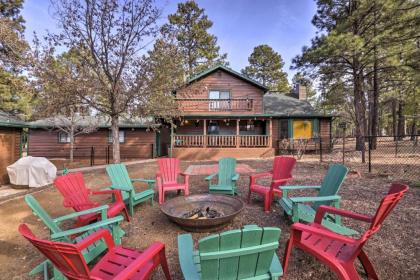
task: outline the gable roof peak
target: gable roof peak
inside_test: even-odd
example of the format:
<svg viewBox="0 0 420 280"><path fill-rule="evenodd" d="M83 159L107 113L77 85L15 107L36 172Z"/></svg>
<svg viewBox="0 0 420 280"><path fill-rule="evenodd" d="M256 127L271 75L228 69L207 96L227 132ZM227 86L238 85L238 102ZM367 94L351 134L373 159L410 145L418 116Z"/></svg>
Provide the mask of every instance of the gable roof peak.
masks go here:
<svg viewBox="0 0 420 280"><path fill-rule="evenodd" d="M206 76L218 70L221 70L247 82L267 92L269 89L265 86L251 78L226 66L221 64L217 64L207 69L200 72L194 74L187 80L187 84L189 84Z"/></svg>

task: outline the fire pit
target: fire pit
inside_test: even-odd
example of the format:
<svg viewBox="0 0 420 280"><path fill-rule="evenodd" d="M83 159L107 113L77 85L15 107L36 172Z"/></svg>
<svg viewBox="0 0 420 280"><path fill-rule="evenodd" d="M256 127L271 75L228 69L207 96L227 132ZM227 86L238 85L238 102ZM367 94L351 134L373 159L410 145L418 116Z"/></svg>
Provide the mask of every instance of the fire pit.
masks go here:
<svg viewBox="0 0 420 280"><path fill-rule="evenodd" d="M187 231L200 232L209 232L216 231L224 227L228 223L233 220L234 217L241 212L244 206L242 201L234 197L222 195L202 194L200 195L180 196L165 202L161 207L161 211L171 220Z"/></svg>

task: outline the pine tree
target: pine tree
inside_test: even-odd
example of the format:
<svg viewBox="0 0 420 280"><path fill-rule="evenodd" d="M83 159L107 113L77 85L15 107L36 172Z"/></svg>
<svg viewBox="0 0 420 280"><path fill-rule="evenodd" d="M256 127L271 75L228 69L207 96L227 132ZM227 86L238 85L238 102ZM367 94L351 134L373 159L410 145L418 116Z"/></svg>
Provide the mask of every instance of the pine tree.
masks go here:
<svg viewBox="0 0 420 280"><path fill-rule="evenodd" d="M253 79L259 82L273 91L278 91L282 93L287 93L291 90L287 78L287 74L282 71L284 64L280 54L276 52L268 45L260 45L255 47L252 53L248 59L249 65L242 70L242 73Z"/></svg>
<svg viewBox="0 0 420 280"><path fill-rule="evenodd" d="M176 13L172 14L168 16L169 24L165 24L162 28L164 33L171 33L175 34L177 44L182 54L184 62L184 67L188 75L190 76L207 68L215 64L222 64L227 65L226 59L228 54L220 54L220 48L217 44L217 37L209 33L208 30L212 27L213 23L212 22L205 13L205 10L200 8L195 1L187 1L183 3L179 3Z"/></svg>

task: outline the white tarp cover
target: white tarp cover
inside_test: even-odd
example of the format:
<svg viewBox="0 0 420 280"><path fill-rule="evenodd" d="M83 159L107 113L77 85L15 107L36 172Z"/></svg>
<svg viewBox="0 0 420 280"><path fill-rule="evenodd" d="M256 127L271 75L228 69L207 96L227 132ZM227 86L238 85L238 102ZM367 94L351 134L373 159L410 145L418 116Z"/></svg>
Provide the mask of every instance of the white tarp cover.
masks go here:
<svg viewBox="0 0 420 280"><path fill-rule="evenodd" d="M10 180L11 183L17 185L27 185L30 187L41 187L52 183L56 176L57 168L47 159L43 157L36 157L28 156L20 159L13 164L7 167L7 169Z"/></svg>

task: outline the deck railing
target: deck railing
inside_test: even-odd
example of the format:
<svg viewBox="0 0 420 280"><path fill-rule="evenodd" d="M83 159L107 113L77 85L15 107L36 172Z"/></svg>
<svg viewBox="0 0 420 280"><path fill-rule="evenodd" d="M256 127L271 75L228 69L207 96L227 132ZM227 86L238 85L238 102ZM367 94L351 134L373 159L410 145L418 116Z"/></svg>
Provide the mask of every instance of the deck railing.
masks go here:
<svg viewBox="0 0 420 280"><path fill-rule="evenodd" d="M220 147L220 148L227 147L225 148L244 147L270 147L270 135L173 135L173 143L174 147L211 147L215 148Z"/></svg>
<svg viewBox="0 0 420 280"><path fill-rule="evenodd" d="M221 112L244 111L253 111L253 99L209 99L191 98L186 99L176 99L178 106L181 111L188 112Z"/></svg>

